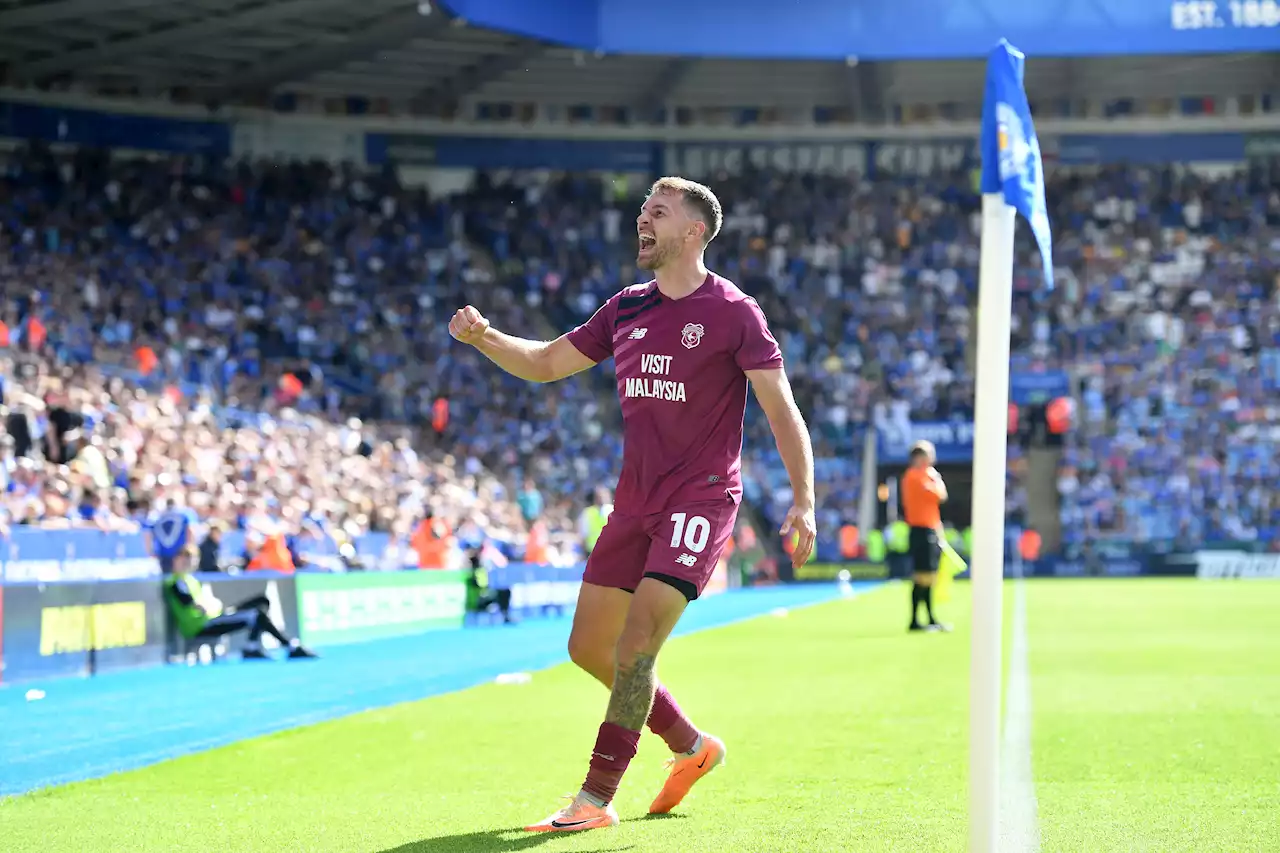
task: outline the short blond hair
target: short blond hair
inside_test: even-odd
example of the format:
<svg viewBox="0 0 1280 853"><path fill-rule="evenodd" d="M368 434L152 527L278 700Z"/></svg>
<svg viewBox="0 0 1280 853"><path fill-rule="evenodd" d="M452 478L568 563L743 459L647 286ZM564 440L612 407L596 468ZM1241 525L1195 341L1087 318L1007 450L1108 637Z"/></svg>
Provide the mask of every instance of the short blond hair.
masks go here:
<svg viewBox="0 0 1280 853"><path fill-rule="evenodd" d="M909 458L917 453L924 453L931 464L936 460L936 449L933 443L927 440L918 440L912 444L910 449Z"/></svg>
<svg viewBox="0 0 1280 853"><path fill-rule="evenodd" d="M723 210L720 202L712 190L706 185L676 176L666 176L655 181L649 190L648 197L664 192L679 194L684 202L693 210L697 218L706 225L704 244L708 244L718 235L723 223Z"/></svg>

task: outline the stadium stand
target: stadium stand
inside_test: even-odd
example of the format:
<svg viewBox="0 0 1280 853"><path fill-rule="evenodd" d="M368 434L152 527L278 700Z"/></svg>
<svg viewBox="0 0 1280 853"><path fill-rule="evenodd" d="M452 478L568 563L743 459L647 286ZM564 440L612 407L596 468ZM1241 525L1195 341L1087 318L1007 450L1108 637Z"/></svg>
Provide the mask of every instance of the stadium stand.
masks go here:
<svg viewBox="0 0 1280 853"><path fill-rule="evenodd" d="M292 527L308 516L333 534L408 533L426 508L463 516L518 553L526 531L509 488L484 465L513 465L517 452L549 440L549 431L534 433L529 423L554 424L558 400L539 395L451 348L442 318L458 299L471 298L501 321L515 322L520 306L485 283L485 272L470 263L465 242L450 236L454 215L424 196L380 183L377 175L343 177L320 167L230 168L188 161L112 161L86 150L64 158L33 146L7 159L3 184L5 312L4 402L8 410L4 509L10 523L126 525L174 495L235 529L253 512L269 510ZM553 500L545 510L559 548L571 554L569 505ZM372 430L362 417L399 424Z"/></svg>
<svg viewBox="0 0 1280 853"><path fill-rule="evenodd" d="M1081 407L1075 429L1070 433L1059 480L1065 545L1080 548L1090 541L1111 538L1191 549L1209 542L1276 542L1280 503L1268 485L1277 473L1276 347L1280 340L1280 265L1280 195L1276 191L1274 162L1208 181L1184 170L1117 169L1055 186L1059 228L1067 238L1058 244L1059 262L1070 266L1070 278L1050 301L1020 313L1022 349L1033 357L1070 366L1079 379Z"/></svg>
<svg viewBox="0 0 1280 853"><path fill-rule="evenodd" d="M407 535L425 508L473 521L517 556L529 525L514 503L525 472L540 485L564 560L574 556L574 517L590 487L617 474L616 407L607 370L573 379L553 393L511 379L449 343L443 320L457 304L474 301L506 327L550 335L583 321L612 291L636 279L630 230L636 197L588 175L476 185L447 200L401 186L390 169L370 174L318 165L218 164L199 160L112 160L86 150L62 156L33 145L7 157L3 187L5 328L17 372L7 370L6 516L11 524L124 524L176 491L233 529L267 507L291 527L307 517L350 538L372 531ZM1193 547L1208 541L1271 538L1280 504L1264 485L1276 472L1274 413L1265 400L1279 379L1275 263L1280 204L1266 167L1213 180L1172 169L1115 168L1088 177L1064 172L1050 187L1061 281L1052 296L1032 298L1034 262L1019 268L1014 347L1017 362L1066 369L1078 380L1078 414L1062 455L1059 483L1063 546L1071 549L1108 536ZM776 329L816 436L823 540L829 552L859 503L864 430L887 419L970 420L973 382L967 363L971 307L976 285L977 215L968 171L922 180L751 171L712 179L724 203L727 223L708 260L759 298ZM751 417L747 446L749 495L771 523L790 501L763 419ZM1026 468L1014 446L1009 508L1024 509ZM80 435L75 459L55 437Z"/></svg>

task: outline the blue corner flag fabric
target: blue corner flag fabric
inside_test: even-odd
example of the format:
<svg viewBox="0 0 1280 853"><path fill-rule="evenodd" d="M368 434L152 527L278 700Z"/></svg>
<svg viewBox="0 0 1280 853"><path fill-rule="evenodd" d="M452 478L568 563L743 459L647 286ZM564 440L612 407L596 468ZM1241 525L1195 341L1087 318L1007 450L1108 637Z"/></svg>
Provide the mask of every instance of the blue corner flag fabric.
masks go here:
<svg viewBox="0 0 1280 853"><path fill-rule="evenodd" d="M1040 150L1023 84L1025 56L1003 38L988 56L981 130L981 193L998 193L1029 222L1041 254L1046 287L1053 288L1052 239L1045 198L1044 175Z"/></svg>

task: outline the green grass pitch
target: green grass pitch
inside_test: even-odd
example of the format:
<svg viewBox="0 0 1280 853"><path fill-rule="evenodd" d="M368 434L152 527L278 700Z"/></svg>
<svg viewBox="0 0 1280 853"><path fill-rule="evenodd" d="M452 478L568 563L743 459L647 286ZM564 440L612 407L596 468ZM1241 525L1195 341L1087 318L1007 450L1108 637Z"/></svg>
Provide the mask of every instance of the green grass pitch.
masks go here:
<svg viewBox="0 0 1280 853"><path fill-rule="evenodd" d="M729 742L728 763L700 785L673 817L646 820L645 811L663 776L661 742L647 734L617 801L623 825L574 836L529 836L512 829L544 816L580 784L607 695L567 665L536 675L529 685L488 686L272 736L111 777L0 802L0 850L10 853L488 853L492 851L660 851L666 853L865 851L961 853L966 840L967 586L943 612L958 625L952 636L906 634L906 589L895 585L858 597L675 640L661 663L662 674L693 719ZM1276 853L1280 846L1280 584L1145 580L1030 581L1027 591L1033 718L1033 766L1044 853Z"/></svg>

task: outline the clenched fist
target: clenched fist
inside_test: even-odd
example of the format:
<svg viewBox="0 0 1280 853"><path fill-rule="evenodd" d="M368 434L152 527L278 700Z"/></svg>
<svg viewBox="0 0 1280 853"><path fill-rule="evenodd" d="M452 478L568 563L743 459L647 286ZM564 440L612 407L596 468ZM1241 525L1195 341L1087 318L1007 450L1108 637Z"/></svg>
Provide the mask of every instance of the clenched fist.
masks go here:
<svg viewBox="0 0 1280 853"><path fill-rule="evenodd" d="M449 324L449 331L452 337L465 344L474 345L479 343L489 328L489 321L474 307L469 305L456 312Z"/></svg>

